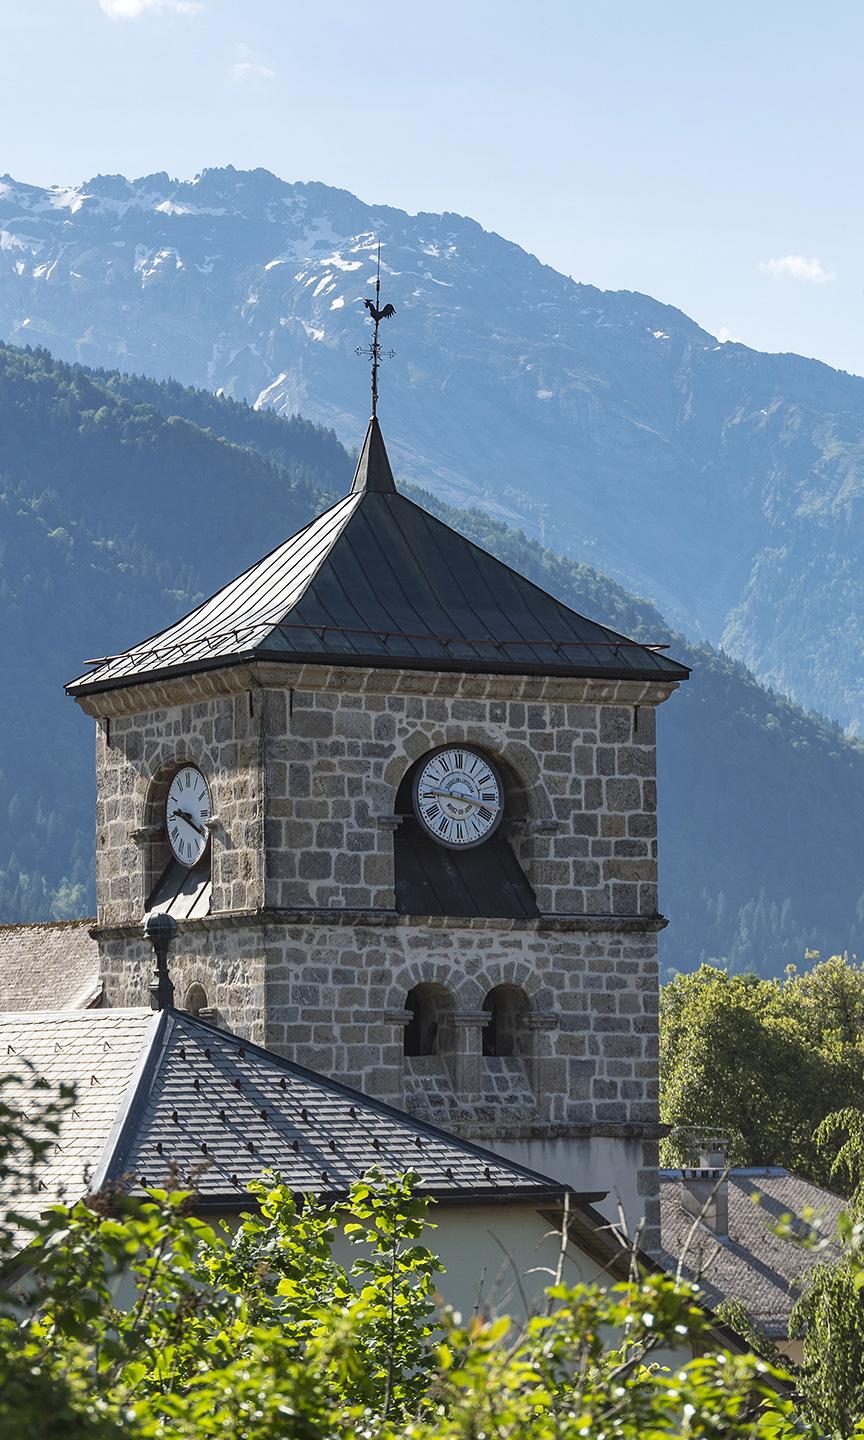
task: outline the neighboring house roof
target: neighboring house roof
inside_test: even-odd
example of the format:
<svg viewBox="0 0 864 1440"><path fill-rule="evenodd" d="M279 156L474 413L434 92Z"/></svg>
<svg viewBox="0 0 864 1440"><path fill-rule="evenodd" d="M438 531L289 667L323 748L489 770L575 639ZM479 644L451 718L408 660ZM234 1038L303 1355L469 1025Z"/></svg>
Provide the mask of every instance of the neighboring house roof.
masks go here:
<svg viewBox="0 0 864 1440"><path fill-rule="evenodd" d="M291 1187L302 1194L342 1194L373 1165L394 1172L412 1169L421 1174L423 1189L446 1201L561 1195L567 1187L289 1061L197 1018L167 1010L126 1122L103 1166L106 1180L129 1173L136 1188L160 1182L172 1165L183 1178L194 1175L201 1199L219 1204L246 1198L250 1183L265 1169L275 1169Z"/></svg>
<svg viewBox="0 0 864 1440"><path fill-rule="evenodd" d="M299 1194L341 1195L373 1165L393 1172L411 1169L420 1174L422 1188L443 1203L543 1202L564 1196L567 1186L288 1061L200 1019L175 1010L106 1010L83 1013L0 1015L0 1048L8 1067L23 1073L29 1061L47 1079L75 1082L78 1092L75 1110L65 1117L57 1151L41 1176L44 1187L30 1202L37 1211L54 1201L60 1187L70 1200L107 1183L122 1183L135 1192L163 1184L193 1184L202 1204L228 1209L248 1203L250 1182L272 1168Z"/></svg>
<svg viewBox="0 0 864 1440"><path fill-rule="evenodd" d="M789 1315L810 1269L828 1259L836 1259L839 1252L832 1246L817 1251L803 1248L790 1239L780 1239L773 1228L787 1216L796 1234L803 1240L814 1233L803 1214L808 1210L823 1218L827 1236L834 1235L838 1216L848 1203L835 1195L778 1167L731 1168L728 1177L728 1234L720 1236L685 1211L681 1203L681 1170L661 1170L661 1206L662 1250L658 1258L665 1268L675 1270L680 1260L684 1277L698 1281L707 1303L712 1309L725 1300L739 1300L760 1330L774 1340L787 1338Z"/></svg>
<svg viewBox="0 0 864 1440"><path fill-rule="evenodd" d="M75 1107L64 1115L59 1135L38 1167L38 1189L32 1194L1 1195L0 1200L21 1214L34 1218L61 1199L74 1204L85 1192L107 1144L117 1114L135 1081L136 1073L157 1025L153 1011L138 1008L14 1013L0 1014L0 1075L16 1075L22 1080L21 1091L4 1090L4 1102L32 1113L54 1095L60 1083L76 1087ZM52 1091L33 1091L32 1080L38 1077L49 1081Z"/></svg>
<svg viewBox="0 0 864 1440"><path fill-rule="evenodd" d="M96 922L89 918L80 920L0 926L0 1011L82 1009L99 1002L102 990L97 942L88 934Z"/></svg>
<svg viewBox="0 0 864 1440"><path fill-rule="evenodd" d="M686 679L690 671L661 653L581 616L396 491L377 419L369 424L351 493L178 622L121 654L94 662L96 668L70 682L66 690L74 695L253 660L332 662L351 665L675 681Z"/></svg>

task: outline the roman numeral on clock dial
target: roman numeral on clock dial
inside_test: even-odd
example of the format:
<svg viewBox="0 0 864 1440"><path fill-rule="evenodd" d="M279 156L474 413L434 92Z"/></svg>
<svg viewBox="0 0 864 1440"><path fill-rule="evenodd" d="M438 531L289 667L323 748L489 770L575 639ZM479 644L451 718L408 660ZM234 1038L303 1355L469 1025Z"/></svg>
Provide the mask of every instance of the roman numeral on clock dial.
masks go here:
<svg viewBox="0 0 864 1440"><path fill-rule="evenodd" d="M200 860L208 846L210 838L207 823L212 814L211 797L206 779L195 766L183 766L174 776L169 786L165 814L166 832L170 848L175 858L182 864L190 868Z"/></svg>
<svg viewBox="0 0 864 1440"><path fill-rule="evenodd" d="M434 751L419 768L414 785L414 808L421 825L436 841L450 848L468 848L480 844L492 835L500 822L503 811L503 787L495 765L479 752L464 746L451 746Z"/></svg>

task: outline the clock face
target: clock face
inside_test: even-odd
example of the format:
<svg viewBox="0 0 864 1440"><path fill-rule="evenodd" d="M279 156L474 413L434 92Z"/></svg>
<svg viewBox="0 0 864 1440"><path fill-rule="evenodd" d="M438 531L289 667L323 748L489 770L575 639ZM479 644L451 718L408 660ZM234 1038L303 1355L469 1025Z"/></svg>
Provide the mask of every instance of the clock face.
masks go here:
<svg viewBox="0 0 864 1440"><path fill-rule="evenodd" d="M490 837L501 821L503 810L503 787L496 768L484 755L466 746L445 746L432 753L420 767L414 782L414 808L420 823L435 840L448 847L461 849L478 845Z"/></svg>
<svg viewBox="0 0 864 1440"><path fill-rule="evenodd" d="M209 842L209 832L205 825L211 816L211 800L208 785L200 771L191 766L184 766L175 775L169 788L166 806L166 831L172 853L181 864L191 867L201 858Z"/></svg>

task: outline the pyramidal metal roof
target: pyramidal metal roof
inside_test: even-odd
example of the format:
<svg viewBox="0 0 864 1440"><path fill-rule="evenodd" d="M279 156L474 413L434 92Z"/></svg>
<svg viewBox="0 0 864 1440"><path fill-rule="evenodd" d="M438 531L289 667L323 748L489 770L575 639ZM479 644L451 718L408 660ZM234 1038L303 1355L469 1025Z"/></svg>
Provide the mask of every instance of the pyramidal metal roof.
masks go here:
<svg viewBox="0 0 864 1440"><path fill-rule="evenodd" d="M92 662L94 668L67 684L67 692L76 695L254 660L502 673L649 680L686 680L689 670L661 653L661 647L642 645L580 615L397 491L377 417L369 423L350 493L175 624L121 653Z"/></svg>

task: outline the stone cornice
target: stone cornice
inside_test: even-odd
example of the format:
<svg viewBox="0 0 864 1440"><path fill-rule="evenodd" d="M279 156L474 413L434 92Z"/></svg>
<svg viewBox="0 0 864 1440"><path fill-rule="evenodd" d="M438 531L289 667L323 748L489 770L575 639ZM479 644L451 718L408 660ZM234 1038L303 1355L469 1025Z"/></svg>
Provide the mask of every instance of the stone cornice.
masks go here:
<svg viewBox="0 0 864 1440"><path fill-rule="evenodd" d="M496 699L528 702L593 703L658 706L678 688L678 681L583 678L563 676L531 676L301 664L278 664L259 661L215 668L195 673L74 697L84 711L95 718L115 718L258 689L356 692L434 696L443 698Z"/></svg>
<svg viewBox="0 0 864 1440"><path fill-rule="evenodd" d="M182 944L183 936L229 929L246 928L329 926L376 928L405 928L456 931L505 931L509 932L614 934L619 933L654 934L666 927L668 922L664 916L561 915L522 919L428 915L409 915L383 910L315 909L291 910L266 909L217 913L180 922L177 943ZM96 939L143 938L141 924L96 926L88 932Z"/></svg>

